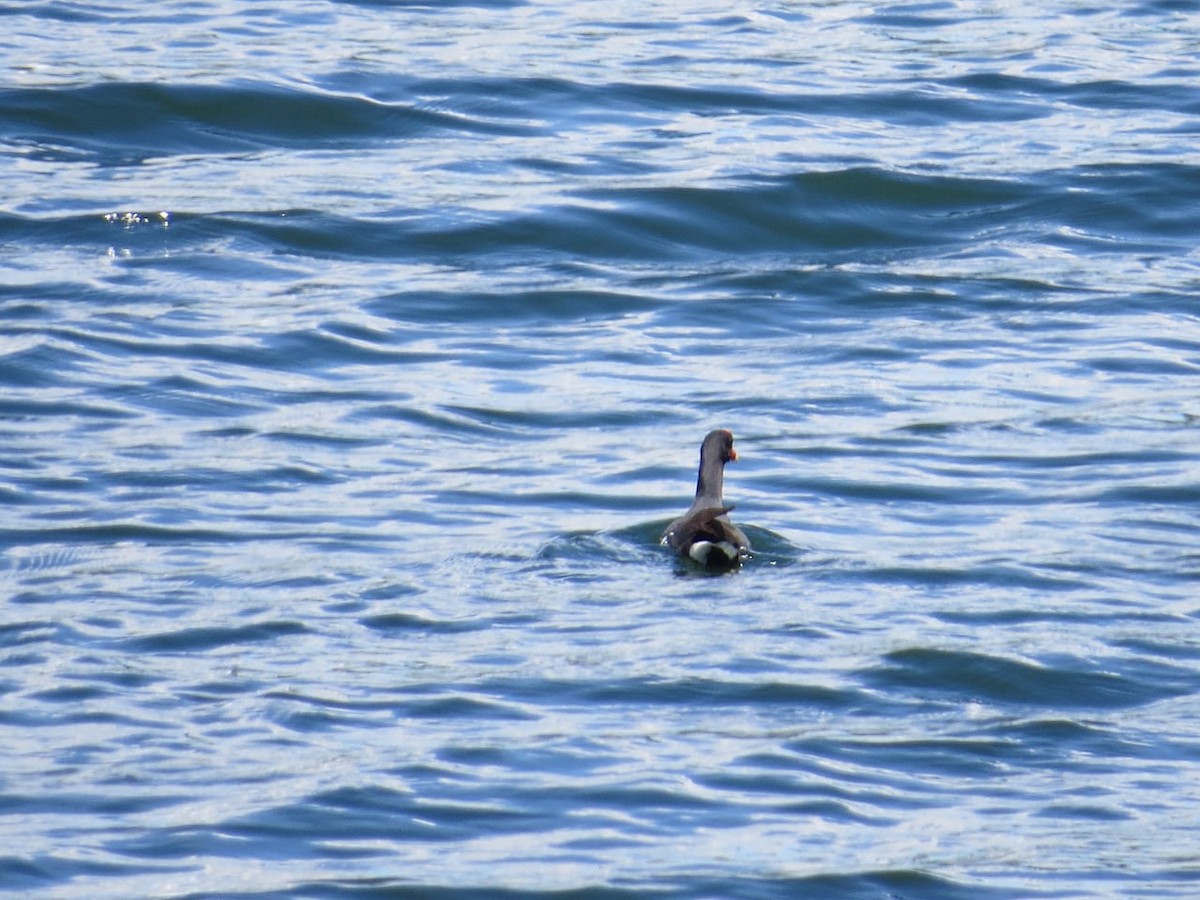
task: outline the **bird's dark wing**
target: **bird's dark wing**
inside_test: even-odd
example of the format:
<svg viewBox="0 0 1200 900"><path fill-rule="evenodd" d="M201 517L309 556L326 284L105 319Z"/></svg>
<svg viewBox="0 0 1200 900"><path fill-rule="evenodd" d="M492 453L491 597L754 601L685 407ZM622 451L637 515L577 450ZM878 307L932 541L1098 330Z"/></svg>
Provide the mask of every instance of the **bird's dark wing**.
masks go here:
<svg viewBox="0 0 1200 900"><path fill-rule="evenodd" d="M686 552L691 545L700 540L717 542L727 540L738 543L730 533L730 529L740 535L740 530L727 521L720 518L736 507L732 505L721 507L709 507L690 511L670 524L663 535L663 540L677 552ZM742 535L740 540L744 543L745 539Z"/></svg>

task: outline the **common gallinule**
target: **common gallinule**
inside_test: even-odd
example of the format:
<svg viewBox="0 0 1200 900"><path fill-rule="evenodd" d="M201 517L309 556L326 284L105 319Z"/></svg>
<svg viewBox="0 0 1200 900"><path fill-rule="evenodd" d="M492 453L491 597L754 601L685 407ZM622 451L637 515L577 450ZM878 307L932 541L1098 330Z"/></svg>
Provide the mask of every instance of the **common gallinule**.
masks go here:
<svg viewBox="0 0 1200 900"><path fill-rule="evenodd" d="M699 469L695 499L686 513L668 525L661 538L661 543L670 547L681 556L687 557L707 568L720 569L735 568L749 554L750 546L745 534L729 520L726 514L735 507L724 505L722 496L724 467L727 462L737 460L737 454L733 447L733 435L729 430L719 429L707 434L701 445Z"/></svg>

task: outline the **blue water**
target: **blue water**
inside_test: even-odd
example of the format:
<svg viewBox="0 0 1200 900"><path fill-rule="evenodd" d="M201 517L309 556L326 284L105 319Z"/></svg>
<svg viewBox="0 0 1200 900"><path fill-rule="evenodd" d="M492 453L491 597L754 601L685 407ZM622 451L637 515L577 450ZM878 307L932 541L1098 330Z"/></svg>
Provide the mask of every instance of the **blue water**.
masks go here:
<svg viewBox="0 0 1200 900"><path fill-rule="evenodd" d="M96 3L49 0L0 7L0 894L64 898L903 898L1191 898L1200 894L1200 17L1195 3L708 3L530 0ZM728 468L725 495L757 551L738 574L700 578L656 546L661 527L689 504L700 438L714 426L733 430L741 460Z"/></svg>

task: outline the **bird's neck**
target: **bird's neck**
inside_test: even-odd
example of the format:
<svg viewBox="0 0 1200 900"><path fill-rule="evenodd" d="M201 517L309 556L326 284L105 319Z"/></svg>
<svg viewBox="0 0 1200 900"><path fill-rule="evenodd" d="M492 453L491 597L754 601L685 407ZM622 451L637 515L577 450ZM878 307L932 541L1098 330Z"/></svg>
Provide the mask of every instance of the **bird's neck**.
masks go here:
<svg viewBox="0 0 1200 900"><path fill-rule="evenodd" d="M722 497L723 491L723 478L724 466L722 462L718 460L704 460L699 470L696 492L696 500L712 501L712 505L723 505Z"/></svg>

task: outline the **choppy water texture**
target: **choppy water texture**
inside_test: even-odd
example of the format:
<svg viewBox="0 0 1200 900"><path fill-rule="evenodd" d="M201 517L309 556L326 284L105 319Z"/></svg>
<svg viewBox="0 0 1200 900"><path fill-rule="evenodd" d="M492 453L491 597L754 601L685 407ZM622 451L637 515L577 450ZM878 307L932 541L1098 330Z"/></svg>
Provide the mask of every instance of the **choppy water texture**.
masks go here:
<svg viewBox="0 0 1200 900"><path fill-rule="evenodd" d="M764 3L587 2L50 2L0 5L0 747L0 892L62 898L986 898L1195 897L1200 890L1200 467L1197 462L1200 373L1200 16L1194 3ZM742 459L728 471L726 495L758 551L742 572L719 578L684 572L655 544L659 529L690 502L699 440L713 426L733 429Z"/></svg>

